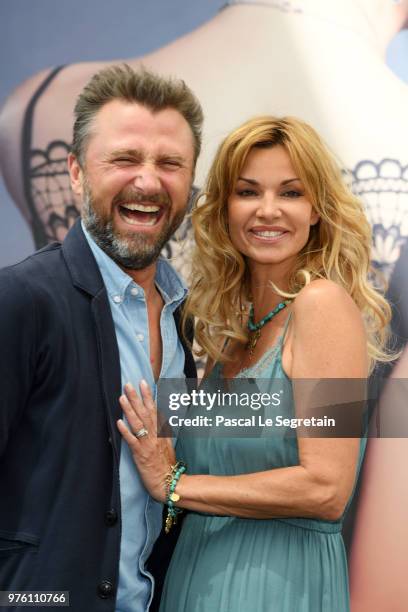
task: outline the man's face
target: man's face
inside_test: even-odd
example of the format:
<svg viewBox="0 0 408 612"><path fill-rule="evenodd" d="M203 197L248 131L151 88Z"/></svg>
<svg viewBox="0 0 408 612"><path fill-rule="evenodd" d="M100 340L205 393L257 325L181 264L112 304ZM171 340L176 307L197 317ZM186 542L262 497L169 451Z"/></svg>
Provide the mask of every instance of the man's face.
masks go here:
<svg viewBox="0 0 408 612"><path fill-rule="evenodd" d="M170 108L154 112L136 103L114 100L103 106L94 119L86 151L83 170L72 156L69 161L73 189L83 200L82 214L85 226L102 249L123 268L142 269L154 262L162 248L183 220L187 206L193 177L194 155L193 136L189 125L179 112Z"/></svg>

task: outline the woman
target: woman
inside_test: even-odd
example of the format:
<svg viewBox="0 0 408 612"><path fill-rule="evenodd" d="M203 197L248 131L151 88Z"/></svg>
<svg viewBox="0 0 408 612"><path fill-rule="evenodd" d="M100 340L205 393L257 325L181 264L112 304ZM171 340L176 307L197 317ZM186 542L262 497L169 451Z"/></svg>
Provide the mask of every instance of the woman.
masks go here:
<svg viewBox="0 0 408 612"><path fill-rule="evenodd" d="M313 406L300 379L365 379L376 361L390 359L384 349L390 308L368 281L371 230L359 202L351 195L335 162L312 128L298 119L262 117L250 120L228 136L220 146L208 178L204 203L193 211L196 246L193 264L193 284L186 311L196 317L196 339L208 358L209 380L220 378L253 378L271 391L293 381L279 406L264 416L303 417ZM342 612L349 609L346 561L341 533L342 520L350 500L365 446L358 437L340 438L291 436L289 425L278 435L241 438L210 435L200 438L179 437L177 459L185 461L189 469L169 467L176 462L170 443L156 437L154 404L145 383L140 384L143 403L129 387L120 401L132 432L120 420L117 425L132 451L138 469L152 497L169 504L169 524L179 508L189 510L168 572L161 605L162 611L219 611Z"/></svg>

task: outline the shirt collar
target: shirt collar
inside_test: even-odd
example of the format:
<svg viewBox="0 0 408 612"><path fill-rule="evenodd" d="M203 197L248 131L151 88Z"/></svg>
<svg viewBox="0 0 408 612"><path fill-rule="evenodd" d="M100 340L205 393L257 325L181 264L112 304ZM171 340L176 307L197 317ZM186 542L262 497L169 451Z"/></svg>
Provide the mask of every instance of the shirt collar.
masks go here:
<svg viewBox="0 0 408 612"><path fill-rule="evenodd" d="M111 297L120 296L123 300L127 289L131 286L139 288L143 296L144 290L106 254L96 243L81 221L82 229L93 254L100 270L108 293ZM187 293L187 288L184 282L165 257L159 257L157 261L155 281L159 289L166 304L174 303L176 307L183 301Z"/></svg>

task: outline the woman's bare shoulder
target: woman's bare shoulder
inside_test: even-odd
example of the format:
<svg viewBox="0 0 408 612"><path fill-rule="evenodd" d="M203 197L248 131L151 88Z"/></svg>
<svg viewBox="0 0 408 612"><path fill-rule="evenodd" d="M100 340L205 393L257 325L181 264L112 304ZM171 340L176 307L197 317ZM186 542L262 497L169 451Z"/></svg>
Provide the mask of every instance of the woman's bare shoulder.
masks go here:
<svg viewBox="0 0 408 612"><path fill-rule="evenodd" d="M292 342L293 360L293 376L308 376L310 372L318 372L320 376L364 376L366 371L367 343L366 334L362 314L354 301L344 288L329 280L321 279L312 282L301 290L294 302L293 309L293 338ZM352 354L354 359L349 360Z"/></svg>
<svg viewBox="0 0 408 612"><path fill-rule="evenodd" d="M355 303L345 288L333 281L328 279L317 279L312 281L304 287L302 288L294 302L294 308L303 308L318 304L323 302L324 305L340 302L356 306Z"/></svg>
<svg viewBox="0 0 408 612"><path fill-rule="evenodd" d="M354 319L355 322L362 321L361 313L357 305L346 289L333 281L326 279L317 279L305 286L300 292L294 301L293 307L294 317L300 325L305 319L332 319L334 315L340 320Z"/></svg>

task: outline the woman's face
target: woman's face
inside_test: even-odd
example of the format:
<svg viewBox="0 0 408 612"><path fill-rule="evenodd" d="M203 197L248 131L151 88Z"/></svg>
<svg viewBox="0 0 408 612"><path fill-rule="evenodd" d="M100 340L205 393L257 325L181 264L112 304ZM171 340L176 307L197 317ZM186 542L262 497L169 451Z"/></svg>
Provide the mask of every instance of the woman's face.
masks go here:
<svg viewBox="0 0 408 612"><path fill-rule="evenodd" d="M249 154L228 202L228 214L229 232L232 243L238 251L249 259L250 266L257 264L284 265L285 270L290 269L298 254L308 241L311 226L317 223L319 219L305 193L304 187L294 171L289 155L283 146L277 145L269 148L253 148Z"/></svg>

